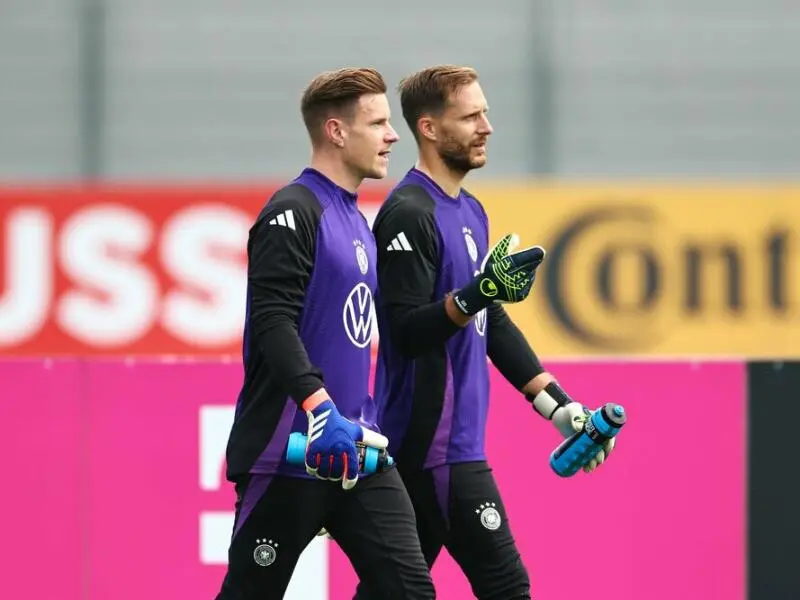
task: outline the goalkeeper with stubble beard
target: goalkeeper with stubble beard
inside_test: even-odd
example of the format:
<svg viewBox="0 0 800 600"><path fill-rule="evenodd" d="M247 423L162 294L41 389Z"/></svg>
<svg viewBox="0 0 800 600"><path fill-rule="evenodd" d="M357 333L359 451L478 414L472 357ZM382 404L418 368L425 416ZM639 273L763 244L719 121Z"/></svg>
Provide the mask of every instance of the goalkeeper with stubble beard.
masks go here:
<svg viewBox="0 0 800 600"><path fill-rule="evenodd" d="M508 524L502 499L485 456L484 444L489 398L488 356L499 370L565 438L580 430L590 412L577 402L573 402L551 375L545 371L519 329L512 322L500 304L520 302L527 297L546 252L538 246L515 252L516 235L508 234L489 250L488 218L479 201L460 186L468 172L486 163L486 141L493 130L487 118L487 104L474 69L447 65L424 69L400 82L402 113L418 142L418 162L396 186L380 210L373 227L378 249L378 322L381 331L375 393L381 430L391 439L389 447L414 505L421 548L430 567L445 546L470 581L474 594L481 600L530 599L530 582ZM588 472L604 461L614 444L612 439L585 468ZM360 600L375 598L361 586L355 597Z"/></svg>

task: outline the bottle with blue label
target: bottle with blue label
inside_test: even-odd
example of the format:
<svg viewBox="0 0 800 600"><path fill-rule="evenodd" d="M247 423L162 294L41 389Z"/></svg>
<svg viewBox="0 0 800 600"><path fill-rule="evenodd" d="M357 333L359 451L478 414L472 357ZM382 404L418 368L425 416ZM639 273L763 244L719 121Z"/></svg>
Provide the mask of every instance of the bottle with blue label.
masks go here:
<svg viewBox="0 0 800 600"><path fill-rule="evenodd" d="M624 408L619 404L609 403L594 412L586 422L582 431L576 433L563 441L552 453L550 459L550 466L556 474L562 477L570 477L590 462L608 440L615 437L626 422L626 414Z"/></svg>
<svg viewBox="0 0 800 600"><path fill-rule="evenodd" d="M394 465L393 459L386 451L367 446L362 443L356 443L356 447L359 460L359 472L365 475L369 475L387 470ZM302 466L305 464L305 457L307 442L307 436L299 432L295 432L290 435L286 452L286 462L291 465Z"/></svg>

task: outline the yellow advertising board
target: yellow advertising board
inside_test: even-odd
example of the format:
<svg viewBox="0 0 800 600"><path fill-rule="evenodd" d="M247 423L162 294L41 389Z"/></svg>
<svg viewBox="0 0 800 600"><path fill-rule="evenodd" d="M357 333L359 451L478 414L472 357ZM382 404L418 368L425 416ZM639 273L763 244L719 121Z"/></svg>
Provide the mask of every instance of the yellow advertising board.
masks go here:
<svg viewBox="0 0 800 600"><path fill-rule="evenodd" d="M481 200L490 216L492 242L511 231L519 233L523 246L540 244L548 251L529 300L506 308L537 351L548 357L600 355L749 357L754 358L800 358L800 187L711 186L639 187L539 186L505 187L495 185L471 189Z"/></svg>

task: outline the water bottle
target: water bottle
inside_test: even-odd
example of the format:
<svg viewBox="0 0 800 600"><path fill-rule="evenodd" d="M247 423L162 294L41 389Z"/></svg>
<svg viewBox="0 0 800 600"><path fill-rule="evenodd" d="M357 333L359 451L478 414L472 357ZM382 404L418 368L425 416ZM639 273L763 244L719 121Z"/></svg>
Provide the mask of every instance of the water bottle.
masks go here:
<svg viewBox="0 0 800 600"><path fill-rule="evenodd" d="M356 446L359 462L359 472L366 475L369 475L387 470L394 465L393 459L386 451L367 446L357 441ZM289 465L301 466L305 464L305 458L307 442L307 436L300 432L295 432L290 434L286 453L286 460Z"/></svg>
<svg viewBox="0 0 800 600"><path fill-rule="evenodd" d="M594 412L581 431L564 440L552 453L550 459L550 466L556 474L562 477L569 477L573 475L591 461L606 441L616 436L626 421L626 414L624 408L620 405L609 403Z"/></svg>

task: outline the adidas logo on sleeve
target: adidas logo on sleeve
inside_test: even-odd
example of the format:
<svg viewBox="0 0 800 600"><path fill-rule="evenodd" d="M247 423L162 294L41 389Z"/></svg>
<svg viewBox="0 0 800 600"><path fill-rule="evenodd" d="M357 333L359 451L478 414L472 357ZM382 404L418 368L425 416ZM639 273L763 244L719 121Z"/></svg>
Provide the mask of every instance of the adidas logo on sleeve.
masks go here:
<svg viewBox="0 0 800 600"><path fill-rule="evenodd" d="M274 218L269 221L269 225L275 225L289 228L292 230L296 230L295 222L293 213L293 209L289 209L279 214Z"/></svg>
<svg viewBox="0 0 800 600"><path fill-rule="evenodd" d="M412 251L412 248L403 231L399 233L399 234L392 239L390 244L386 247L388 251Z"/></svg>

